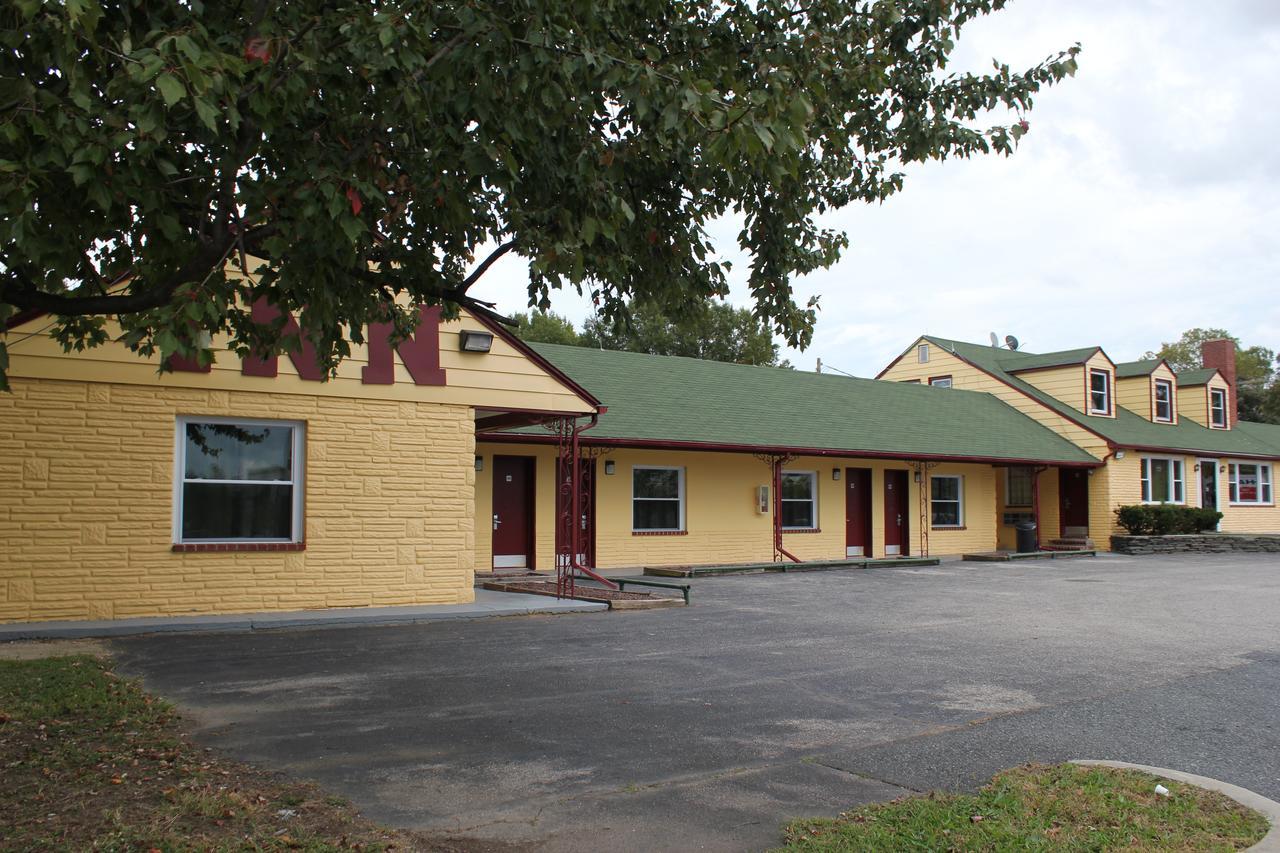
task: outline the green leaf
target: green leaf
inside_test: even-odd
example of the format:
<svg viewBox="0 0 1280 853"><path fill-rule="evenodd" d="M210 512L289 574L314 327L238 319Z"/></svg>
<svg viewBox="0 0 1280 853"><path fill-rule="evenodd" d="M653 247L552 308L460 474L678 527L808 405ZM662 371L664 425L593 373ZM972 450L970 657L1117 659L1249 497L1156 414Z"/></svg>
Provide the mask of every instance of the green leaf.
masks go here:
<svg viewBox="0 0 1280 853"><path fill-rule="evenodd" d="M165 101L167 107L171 107L182 99L186 93L182 82L175 76L169 73L163 73L156 80L156 84Z"/></svg>
<svg viewBox="0 0 1280 853"><path fill-rule="evenodd" d="M212 131L217 131L217 121L218 113L214 107L206 101L198 97L193 97L193 103L197 114L202 123Z"/></svg>

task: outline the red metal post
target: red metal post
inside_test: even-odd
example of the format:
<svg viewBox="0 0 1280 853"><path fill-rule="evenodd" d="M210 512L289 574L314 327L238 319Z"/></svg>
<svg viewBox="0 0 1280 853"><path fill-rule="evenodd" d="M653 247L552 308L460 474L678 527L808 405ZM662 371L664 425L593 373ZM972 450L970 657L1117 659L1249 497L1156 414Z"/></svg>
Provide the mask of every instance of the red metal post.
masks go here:
<svg viewBox="0 0 1280 853"><path fill-rule="evenodd" d="M611 589L618 589L617 584L600 575L592 568L582 565L583 545L583 520L586 510L586 491L583 487L584 472L581 463L580 434L598 423L598 415L593 415L588 423L578 425L576 417L558 418L553 425L558 437L559 453L557 469L557 514L556 537L557 596L572 597L575 592L575 580L580 575L596 580Z"/></svg>
<svg viewBox="0 0 1280 853"><path fill-rule="evenodd" d="M782 468L788 457L776 456L771 460L773 499L774 562L780 562L784 556L794 562L798 563L803 562L784 548L783 541L783 527L781 513L781 492Z"/></svg>

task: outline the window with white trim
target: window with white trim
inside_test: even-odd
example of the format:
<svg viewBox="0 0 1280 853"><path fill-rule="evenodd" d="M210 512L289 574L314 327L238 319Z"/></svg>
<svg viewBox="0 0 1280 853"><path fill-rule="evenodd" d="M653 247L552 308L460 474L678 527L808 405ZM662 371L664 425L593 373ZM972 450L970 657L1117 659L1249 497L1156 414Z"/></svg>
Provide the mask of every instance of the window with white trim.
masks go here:
<svg viewBox="0 0 1280 853"><path fill-rule="evenodd" d="M1154 420L1161 422L1172 423L1174 418L1173 413L1174 408L1173 399L1173 383L1167 380L1158 379L1154 380Z"/></svg>
<svg viewBox="0 0 1280 853"><path fill-rule="evenodd" d="M929 384L934 387L949 388L953 387L952 376L940 376L938 377L929 378Z"/></svg>
<svg viewBox="0 0 1280 853"><path fill-rule="evenodd" d="M1141 502L1151 504L1168 503L1183 504L1185 500L1184 464L1182 459L1167 457L1142 457L1140 462L1141 466Z"/></svg>
<svg viewBox="0 0 1280 853"><path fill-rule="evenodd" d="M1268 505L1273 504L1272 483L1272 466L1268 464L1248 463L1230 463L1229 468L1229 500L1230 504L1255 505L1263 504Z"/></svg>
<svg viewBox="0 0 1280 853"><path fill-rule="evenodd" d="M633 520L633 532L668 532L684 530L684 520L685 470L679 467L651 466L634 466L632 486Z"/></svg>
<svg viewBox="0 0 1280 853"><path fill-rule="evenodd" d="M177 420L174 536L177 543L226 542L302 542L303 460L304 425L298 422L186 417Z"/></svg>
<svg viewBox="0 0 1280 853"><path fill-rule="evenodd" d="M930 349L928 343L918 344L917 350L918 362L921 363L925 363L929 362L930 354Z"/></svg>
<svg viewBox="0 0 1280 853"><path fill-rule="evenodd" d="M1005 469L1006 475L1005 507L1031 507L1033 503L1034 476L1032 467L1022 466L1014 466Z"/></svg>
<svg viewBox="0 0 1280 853"><path fill-rule="evenodd" d="M1090 414L1096 414L1111 415L1111 376L1110 371L1103 369L1090 369L1089 374L1089 410Z"/></svg>
<svg viewBox="0 0 1280 853"><path fill-rule="evenodd" d="M932 528L963 526L963 478L955 475L932 475L931 480L930 503Z"/></svg>
<svg viewBox="0 0 1280 853"><path fill-rule="evenodd" d="M1226 390L1213 388L1209 390L1210 412L1210 425L1214 428L1228 428L1227 404L1228 395Z"/></svg>
<svg viewBox="0 0 1280 853"><path fill-rule="evenodd" d="M817 528L817 493L815 472L783 472L781 476L781 484L780 495L782 528L790 530L808 530Z"/></svg>

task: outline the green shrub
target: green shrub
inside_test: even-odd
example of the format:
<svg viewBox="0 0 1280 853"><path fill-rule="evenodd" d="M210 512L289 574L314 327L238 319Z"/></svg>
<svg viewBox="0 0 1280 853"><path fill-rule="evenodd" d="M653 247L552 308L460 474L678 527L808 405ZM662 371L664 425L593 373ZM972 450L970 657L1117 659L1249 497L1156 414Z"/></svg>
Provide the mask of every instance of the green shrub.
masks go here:
<svg viewBox="0 0 1280 853"><path fill-rule="evenodd" d="M1215 510L1169 504L1119 506L1115 511L1119 525L1131 535L1156 535L1191 534L1214 530L1223 514Z"/></svg>

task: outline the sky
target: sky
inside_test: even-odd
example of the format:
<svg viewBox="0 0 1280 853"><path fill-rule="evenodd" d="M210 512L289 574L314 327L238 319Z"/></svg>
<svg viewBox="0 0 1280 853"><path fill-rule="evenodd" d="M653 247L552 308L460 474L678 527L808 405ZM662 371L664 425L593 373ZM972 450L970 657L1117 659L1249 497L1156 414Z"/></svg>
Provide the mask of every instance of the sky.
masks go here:
<svg viewBox="0 0 1280 853"><path fill-rule="evenodd" d="M905 190L882 205L852 205L820 220L849 234L851 246L832 268L796 280L797 302L819 293L821 308L812 346L782 353L798 368L812 371L817 361L855 375L872 377L923 333L986 343L991 332L1015 336L1033 353L1100 344L1115 361L1133 360L1193 327L1224 327L1248 344L1280 349L1280 71L1280 0L1013 0L1005 10L965 27L954 55L954 70L985 71L993 58L1023 68L1079 41L1083 47L1078 75L1038 94L1027 134L1015 155L923 164L906 170ZM526 270L519 258L506 257L471 290L506 312L526 310ZM751 305L744 283L749 259L736 250L736 225L726 221L711 231L721 255L734 261L730 302ZM581 324L591 305L571 290L553 294L553 310Z"/></svg>

